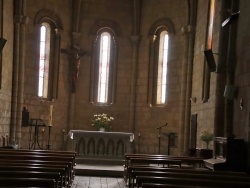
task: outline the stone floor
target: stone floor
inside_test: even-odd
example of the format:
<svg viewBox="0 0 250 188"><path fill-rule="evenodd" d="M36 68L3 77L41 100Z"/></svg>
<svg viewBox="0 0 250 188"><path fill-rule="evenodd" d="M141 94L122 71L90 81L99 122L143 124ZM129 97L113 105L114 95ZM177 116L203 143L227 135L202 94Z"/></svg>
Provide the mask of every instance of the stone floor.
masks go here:
<svg viewBox="0 0 250 188"><path fill-rule="evenodd" d="M85 176L76 176L73 183L72 188L124 188L126 187L124 182L123 178L107 177L103 177Z"/></svg>
<svg viewBox="0 0 250 188"><path fill-rule="evenodd" d="M76 175L74 179L74 181L72 185L72 188L124 188L126 187L124 181L124 180L121 175L119 175L123 170L123 166L121 165L103 165L83 164L77 164L76 167ZM87 173L91 174L91 175L81 175L84 174L89 174ZM119 174L116 177L115 174ZM93 174L98 174L96 175L92 175ZM88 172L86 173L82 173L84 172Z"/></svg>

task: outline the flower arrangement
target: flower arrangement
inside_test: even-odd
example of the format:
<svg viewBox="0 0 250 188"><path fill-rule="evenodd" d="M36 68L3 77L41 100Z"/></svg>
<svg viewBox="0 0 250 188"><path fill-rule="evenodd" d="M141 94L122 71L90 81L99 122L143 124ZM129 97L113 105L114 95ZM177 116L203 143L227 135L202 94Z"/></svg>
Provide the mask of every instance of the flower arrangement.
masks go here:
<svg viewBox="0 0 250 188"><path fill-rule="evenodd" d="M106 116L108 115L104 113L100 114L96 114L94 115L94 119L92 119L92 126L96 127L97 129L104 128L105 130L109 130L110 128L110 123L113 119L114 121L114 118L110 116L111 117Z"/></svg>
<svg viewBox="0 0 250 188"><path fill-rule="evenodd" d="M202 134L200 136L201 140L207 144L207 149L209 144L213 139L214 137L214 134L209 132L206 130L200 133Z"/></svg>

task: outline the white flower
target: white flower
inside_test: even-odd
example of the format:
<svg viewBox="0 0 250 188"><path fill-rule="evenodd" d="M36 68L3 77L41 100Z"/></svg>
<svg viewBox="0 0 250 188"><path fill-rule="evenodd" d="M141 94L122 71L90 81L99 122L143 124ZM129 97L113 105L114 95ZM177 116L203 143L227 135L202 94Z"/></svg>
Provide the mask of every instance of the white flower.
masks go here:
<svg viewBox="0 0 250 188"><path fill-rule="evenodd" d="M90 125L95 126L99 128L102 127L108 128L110 127L109 123L113 120L114 120L114 118L110 116L111 117L106 116L108 115L104 113L100 114L95 114L93 117L95 118L91 121L94 122Z"/></svg>

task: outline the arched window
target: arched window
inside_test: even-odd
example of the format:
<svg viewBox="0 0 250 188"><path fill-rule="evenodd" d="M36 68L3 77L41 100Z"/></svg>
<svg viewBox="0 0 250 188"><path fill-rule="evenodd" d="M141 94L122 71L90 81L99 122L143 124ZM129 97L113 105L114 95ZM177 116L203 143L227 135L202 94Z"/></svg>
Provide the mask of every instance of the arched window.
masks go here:
<svg viewBox="0 0 250 188"><path fill-rule="evenodd" d="M36 95L41 98L48 100L51 100L57 98L58 88L59 61L60 49L60 40L61 42L60 34L61 28L61 23L57 16L52 12L48 10L41 10L36 14L34 22L37 27L37 42L39 46L39 51L37 51L39 59L37 59L37 72L38 70L37 79L38 79L37 83L37 91Z"/></svg>
<svg viewBox="0 0 250 188"><path fill-rule="evenodd" d="M115 86L116 81L115 77L116 73L116 65L117 43L115 33L111 28L105 27L97 30L97 34L94 41L93 48L93 61L92 65L91 90L91 102L95 105L109 105L114 102L115 94Z"/></svg>
<svg viewBox="0 0 250 188"><path fill-rule="evenodd" d="M102 103L106 103L108 102L108 98L109 80L110 62L110 55L111 35L107 32L103 32L100 36L100 50L99 54L100 54L99 62L98 87L98 91L97 102Z"/></svg>
<svg viewBox="0 0 250 188"><path fill-rule="evenodd" d="M167 81L167 71L168 53L168 41L169 37L167 31L162 31L160 35L159 50L158 64L157 79L157 91L156 104L165 104L166 100Z"/></svg>
<svg viewBox="0 0 250 188"><path fill-rule="evenodd" d="M168 97L170 92L169 89L168 75L169 69L168 70L169 62L169 57L171 49L171 39L174 33L174 26L171 20L167 18L162 18L154 23L151 28L149 33L151 41L150 40L149 71L148 102L149 106L154 106L163 107L167 105L168 101Z"/></svg>
<svg viewBox="0 0 250 188"><path fill-rule="evenodd" d="M38 96L43 98L47 98L48 96L48 84L49 78L50 60L50 43L51 29L49 24L47 23L42 23L40 29L40 43L39 66L39 72L38 91Z"/></svg>

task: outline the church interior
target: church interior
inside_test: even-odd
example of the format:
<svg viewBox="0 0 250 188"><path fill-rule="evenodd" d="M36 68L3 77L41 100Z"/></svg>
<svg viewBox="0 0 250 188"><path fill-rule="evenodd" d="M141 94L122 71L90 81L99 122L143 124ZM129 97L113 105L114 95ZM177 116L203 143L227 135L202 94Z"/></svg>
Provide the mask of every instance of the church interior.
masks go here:
<svg viewBox="0 0 250 188"><path fill-rule="evenodd" d="M221 158L233 163L227 167L237 171L249 171L250 158L248 154L250 150L250 56L247 52L250 42L250 11L250 1L246 0L38 0L0 0L0 147L5 148L32 150L45 150L67 152L75 152L78 157L100 160L104 158L123 160L126 153L137 154L205 157L208 168L217 169L215 158ZM107 128L103 132L98 129L103 125Z"/></svg>

